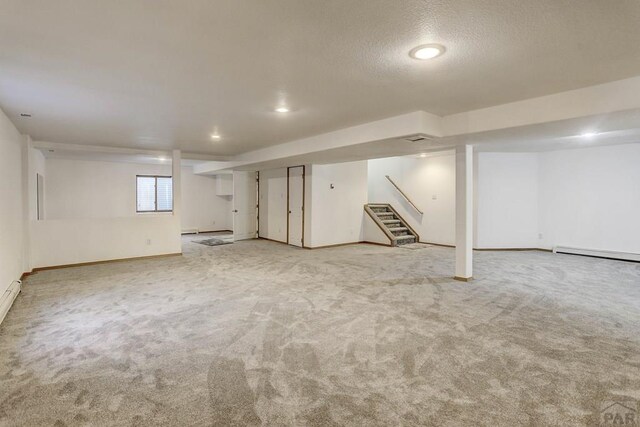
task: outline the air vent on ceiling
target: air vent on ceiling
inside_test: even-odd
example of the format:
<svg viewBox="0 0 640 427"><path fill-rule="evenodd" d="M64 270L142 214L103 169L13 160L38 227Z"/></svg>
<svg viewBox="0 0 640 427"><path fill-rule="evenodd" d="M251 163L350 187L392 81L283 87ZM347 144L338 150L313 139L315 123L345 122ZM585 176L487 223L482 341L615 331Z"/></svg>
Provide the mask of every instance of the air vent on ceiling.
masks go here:
<svg viewBox="0 0 640 427"><path fill-rule="evenodd" d="M28 118L32 117L32 115L28 113L21 113L20 116L23 117Z"/></svg>
<svg viewBox="0 0 640 427"><path fill-rule="evenodd" d="M431 140L434 138L430 136L425 134L415 134L417 135L413 135L405 137L404 138L405 140L411 142L419 142Z"/></svg>

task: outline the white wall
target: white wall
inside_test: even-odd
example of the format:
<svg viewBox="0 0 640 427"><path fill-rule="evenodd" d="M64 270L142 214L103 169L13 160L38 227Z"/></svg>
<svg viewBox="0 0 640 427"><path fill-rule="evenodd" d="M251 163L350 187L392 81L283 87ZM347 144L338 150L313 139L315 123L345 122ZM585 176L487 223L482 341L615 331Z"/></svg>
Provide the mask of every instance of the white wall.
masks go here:
<svg viewBox="0 0 640 427"><path fill-rule="evenodd" d="M215 177L193 175L191 167L180 168L182 201L180 214L136 214L136 174L172 175L171 164L161 165L63 159L47 159L42 163L36 153L31 158L30 174L35 175L35 170L45 171L45 206L47 215L45 221L35 221L35 180L30 185L30 235L32 267L41 267L181 252L180 235L175 231L182 229L197 229L205 231L231 228L231 198L216 195Z"/></svg>
<svg viewBox="0 0 640 427"><path fill-rule="evenodd" d="M180 215L161 213L136 214L136 175L172 175L171 164L160 165L66 159L47 159L42 163L35 153L32 169L45 172L45 199L46 221L35 221L35 211L30 216L32 266L41 267L181 252L181 239L176 230L196 229L203 231L231 229L231 197L216 195L216 177L194 175L191 167L180 168L181 210ZM35 198L35 180L30 189L30 199Z"/></svg>
<svg viewBox="0 0 640 427"><path fill-rule="evenodd" d="M214 176L193 174L193 167L183 167L181 176L182 178L182 213L181 218L182 226L182 230L216 231L221 230L231 230L233 225L231 220L232 200L231 196L218 196L216 193L216 184L218 177Z"/></svg>
<svg viewBox="0 0 640 427"><path fill-rule="evenodd" d="M45 196L46 218L51 220L62 219L116 218L137 216L136 209L136 175L172 175L171 164L162 165L50 158L45 160ZM194 175L191 167L182 167L182 201L181 226L182 230L192 230L209 231L230 229L231 197L216 196L216 176Z"/></svg>
<svg viewBox="0 0 640 427"><path fill-rule="evenodd" d="M46 160L45 192L47 219L111 218L136 216L136 175L171 175L171 164L161 165L100 161L94 161L52 158Z"/></svg>
<svg viewBox="0 0 640 427"><path fill-rule="evenodd" d="M476 236L474 248L537 248L550 249L557 245L640 253L640 223L637 219L640 205L640 143L534 153L476 153ZM455 228L455 165L453 156L446 155L438 157L416 158L406 157L371 160L369 164L369 202L391 203L420 235L422 241L445 244L454 244ZM421 218L384 177L389 174L426 214Z"/></svg>
<svg viewBox="0 0 640 427"><path fill-rule="evenodd" d="M371 217L366 213L363 216L363 241L371 243L375 243L383 245L390 246L391 242L390 238L385 234Z"/></svg>
<svg viewBox="0 0 640 427"><path fill-rule="evenodd" d="M306 217L305 246L318 247L363 241L363 232L364 206L367 202L367 161L354 162L326 165L313 165L307 169L307 179L309 184L310 194L305 207L310 214ZM332 183L334 188L329 188Z"/></svg>
<svg viewBox="0 0 640 427"><path fill-rule="evenodd" d="M176 231L176 218L171 214L144 214L145 217L96 218L31 221L31 243L32 263L34 267L44 267L145 256L180 253L181 249L180 235Z"/></svg>
<svg viewBox="0 0 640 427"><path fill-rule="evenodd" d="M473 247L480 248L535 248L539 246L538 237L538 155L534 153L478 153L476 161L476 240Z"/></svg>
<svg viewBox="0 0 640 427"><path fill-rule="evenodd" d="M23 147L25 140L1 109L0 112L0 296L4 293L14 280L19 279L29 265L25 255L26 251L23 193Z"/></svg>
<svg viewBox="0 0 640 427"><path fill-rule="evenodd" d="M418 233L421 241L442 244L451 245L455 244L455 156L453 152L447 151L423 158L411 157L398 157L368 160L368 197L369 203L390 203L398 212ZM402 196L384 176L389 175L425 215L420 215Z"/></svg>
<svg viewBox="0 0 640 427"><path fill-rule="evenodd" d="M589 249L640 253L640 224L638 220L640 209L640 143L534 153L478 153L477 206L477 235L476 248L525 248L532 247L550 249L558 245Z"/></svg>
<svg viewBox="0 0 640 427"><path fill-rule="evenodd" d="M539 175L540 179L540 204L539 229L542 234L541 247L548 248L559 245L590 249L600 249L636 253L640 253L640 143L540 153Z"/></svg>
<svg viewBox="0 0 640 427"><path fill-rule="evenodd" d="M287 242L287 218L288 214L287 199L287 168L273 169L260 171L259 178L259 235L260 237L282 242Z"/></svg>

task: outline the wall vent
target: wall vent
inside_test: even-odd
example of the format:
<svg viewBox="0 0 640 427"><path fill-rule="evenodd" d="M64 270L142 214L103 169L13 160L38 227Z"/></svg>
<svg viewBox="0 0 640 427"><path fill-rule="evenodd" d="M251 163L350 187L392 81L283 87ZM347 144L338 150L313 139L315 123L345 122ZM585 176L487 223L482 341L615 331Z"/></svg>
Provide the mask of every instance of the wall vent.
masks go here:
<svg viewBox="0 0 640 427"><path fill-rule="evenodd" d="M405 137L403 139L410 142L417 142L428 141L433 139L433 137L425 134L415 134L417 135L413 135Z"/></svg>

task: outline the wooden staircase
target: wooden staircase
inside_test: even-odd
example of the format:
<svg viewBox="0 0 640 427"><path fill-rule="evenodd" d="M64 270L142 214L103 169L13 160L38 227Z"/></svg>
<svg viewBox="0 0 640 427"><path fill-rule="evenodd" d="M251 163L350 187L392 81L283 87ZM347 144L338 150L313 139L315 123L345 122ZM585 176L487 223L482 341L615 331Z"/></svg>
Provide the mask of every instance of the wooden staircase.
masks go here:
<svg viewBox="0 0 640 427"><path fill-rule="evenodd" d="M397 212L390 204L368 204L363 207L367 213L371 218L386 235L390 240L391 246L397 246L406 244L419 242L419 236Z"/></svg>

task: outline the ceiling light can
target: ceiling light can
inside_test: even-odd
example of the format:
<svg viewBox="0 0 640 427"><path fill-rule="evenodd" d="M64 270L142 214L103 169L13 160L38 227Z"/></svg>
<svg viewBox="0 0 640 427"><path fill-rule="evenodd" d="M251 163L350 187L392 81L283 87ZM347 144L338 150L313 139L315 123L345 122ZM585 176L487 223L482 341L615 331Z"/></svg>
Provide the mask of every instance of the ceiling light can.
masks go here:
<svg viewBox="0 0 640 427"><path fill-rule="evenodd" d="M445 47L439 44L424 44L414 48L409 52L409 56L414 59L419 60L426 60L435 58L442 55L445 51Z"/></svg>

